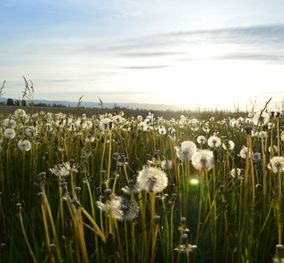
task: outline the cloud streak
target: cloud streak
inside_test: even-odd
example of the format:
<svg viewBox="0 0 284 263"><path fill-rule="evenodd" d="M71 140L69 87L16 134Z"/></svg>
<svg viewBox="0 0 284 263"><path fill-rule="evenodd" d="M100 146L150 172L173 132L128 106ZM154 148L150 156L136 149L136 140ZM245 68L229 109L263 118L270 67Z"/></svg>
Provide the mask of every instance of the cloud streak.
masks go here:
<svg viewBox="0 0 284 263"><path fill-rule="evenodd" d="M141 48L145 50L149 48L178 45L183 44L188 46L203 43L219 43L248 44L254 45L259 44L271 44L283 46L284 44L284 24L277 25L266 25L258 26L226 28L220 29L202 30L186 31L163 33L165 34L148 35L143 37L121 40L120 43L106 47L105 51L115 51L139 49Z"/></svg>
<svg viewBox="0 0 284 263"><path fill-rule="evenodd" d="M138 65L140 66L131 66L121 67L122 69L135 70L140 70L155 69L161 69L171 67L168 65L157 65L149 66L151 65L147 66L142 66Z"/></svg>

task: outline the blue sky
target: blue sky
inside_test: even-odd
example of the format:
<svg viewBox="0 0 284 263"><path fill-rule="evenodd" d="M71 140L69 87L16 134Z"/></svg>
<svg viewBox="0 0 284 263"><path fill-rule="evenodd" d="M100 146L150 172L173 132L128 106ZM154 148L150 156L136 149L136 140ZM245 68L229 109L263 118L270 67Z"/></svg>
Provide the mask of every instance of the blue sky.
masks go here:
<svg viewBox="0 0 284 263"><path fill-rule="evenodd" d="M32 79L35 84L35 99L57 99L76 100L83 94L85 101L96 101L100 98L107 102L130 102L175 104L193 107L208 107L231 108L237 105L248 106L256 99L260 102L273 96L273 102L282 101L284 81L284 2L279 0L266 1L182 0L146 0L142 1L134 0L64 0L60 1L50 0L21 0L0 0L0 32L1 36L0 47L0 81L7 80L6 96L19 97L23 88L22 76Z"/></svg>

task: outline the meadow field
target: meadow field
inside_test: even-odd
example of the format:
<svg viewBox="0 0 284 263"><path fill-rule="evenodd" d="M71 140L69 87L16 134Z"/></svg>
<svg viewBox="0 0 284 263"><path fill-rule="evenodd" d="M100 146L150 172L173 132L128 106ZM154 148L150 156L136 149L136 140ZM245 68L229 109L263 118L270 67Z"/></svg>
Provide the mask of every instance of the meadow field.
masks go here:
<svg viewBox="0 0 284 263"><path fill-rule="evenodd" d="M283 228L284 210L282 193L284 165L283 149L284 145L284 113L263 111L258 112L226 114L220 113L180 115L172 117L145 112L133 114L113 111L85 114L81 111L68 112L30 111L20 108L8 108L0 117L0 262L145 262L197 262L257 262L284 262Z"/></svg>

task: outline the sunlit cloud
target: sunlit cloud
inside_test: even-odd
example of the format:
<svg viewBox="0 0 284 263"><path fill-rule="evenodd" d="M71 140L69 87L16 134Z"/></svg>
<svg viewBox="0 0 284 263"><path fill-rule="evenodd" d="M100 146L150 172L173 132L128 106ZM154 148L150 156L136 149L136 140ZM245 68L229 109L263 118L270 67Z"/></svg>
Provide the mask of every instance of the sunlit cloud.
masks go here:
<svg viewBox="0 0 284 263"><path fill-rule="evenodd" d="M281 3L273 0L270 7L263 2L257 6L242 2L234 3L238 16L230 21L230 8L224 1L218 0L214 6L208 1L202 5L194 1L165 1L158 0L150 1L110 0L107 5L105 1L76 0L54 1L41 0L37 1L15 1L1 1L0 5L6 10L0 20L0 32L4 37L0 43L1 77L7 80L7 96L18 97L23 86L20 76L24 75L34 80L37 98L60 96L75 100L77 95L83 93L91 99L101 95L109 101L157 102L180 105L210 107L229 107L238 102L244 104L256 96L262 97L269 96L269 90L279 91L283 87L284 39L284 21L279 14L284 7ZM268 10L273 10L275 19L267 15L259 16ZM217 5L220 13L214 12ZM243 18L244 12L250 19Z"/></svg>

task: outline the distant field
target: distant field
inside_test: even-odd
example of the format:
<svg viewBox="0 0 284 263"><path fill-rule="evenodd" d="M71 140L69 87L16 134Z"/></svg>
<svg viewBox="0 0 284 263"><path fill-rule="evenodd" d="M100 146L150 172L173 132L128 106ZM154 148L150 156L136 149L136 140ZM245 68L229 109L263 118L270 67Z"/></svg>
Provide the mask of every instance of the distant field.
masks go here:
<svg viewBox="0 0 284 263"><path fill-rule="evenodd" d="M39 112L41 111L46 112L57 113L61 112L64 113L68 113L77 115L86 114L87 116L104 114L107 113L112 113L123 111L126 117L142 115L140 116L145 117L148 115L149 111L153 112L157 116L162 116L167 119L174 118L178 118L182 115L190 116L199 119L205 119L209 118L213 116L219 119L222 119L226 117L237 117L242 116L244 117L248 114L244 112L218 111L204 110L205 111L197 110L192 111L186 110L188 111L158 110L132 109L126 108L116 108L118 109L110 108L106 108L102 109L98 108L86 108L64 107L37 107L27 106L22 108L28 113ZM0 113L12 114L20 106L14 106L0 105Z"/></svg>

